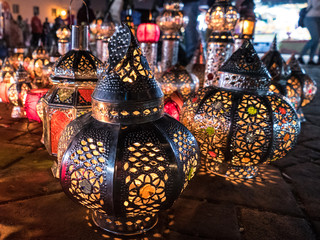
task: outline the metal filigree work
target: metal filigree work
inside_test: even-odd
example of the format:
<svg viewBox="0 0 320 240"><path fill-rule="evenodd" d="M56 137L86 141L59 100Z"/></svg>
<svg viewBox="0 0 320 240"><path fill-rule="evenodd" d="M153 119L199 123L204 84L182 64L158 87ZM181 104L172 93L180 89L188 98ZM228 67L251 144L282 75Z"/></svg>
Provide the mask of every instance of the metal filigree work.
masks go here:
<svg viewBox="0 0 320 240"><path fill-rule="evenodd" d="M279 159L286 155L288 151L292 149L296 142L301 128L294 108L280 96L267 91L270 76L265 67L259 59L250 42L246 41L225 63L219 70L223 72L220 81L220 87L208 87L199 92L197 97L187 102L182 110L181 120L195 135L200 145L202 157L208 172L232 178L250 178L256 176L259 164Z"/></svg>
<svg viewBox="0 0 320 240"><path fill-rule="evenodd" d="M199 151L196 140L186 128L173 118L163 114L163 95L159 87L151 74L149 67L128 27L123 25L115 33L110 40L109 48L120 41L123 45L120 52L122 59L115 56L110 56L107 69L104 70L93 94L93 111L72 121L65 129L59 143L58 167L61 173L60 179L62 187L67 195L81 204L93 210L93 221L100 227L113 233L127 235L142 233L153 227L157 221L156 213L160 210L169 208L195 174L199 158ZM129 76L133 81L123 81ZM121 39L128 36L128 42ZM110 49L111 54L118 54ZM146 106L153 106L143 110ZM130 68L125 69L130 63Z"/></svg>
<svg viewBox="0 0 320 240"><path fill-rule="evenodd" d="M161 86L161 88L166 97L169 97L173 92L177 91L182 97L185 101L191 97L198 91L199 87L199 81L197 77L192 73L190 73L182 66L178 64L176 64L176 65L167 70L158 80Z"/></svg>
<svg viewBox="0 0 320 240"><path fill-rule="evenodd" d="M218 33L214 32L210 37L208 44L207 53L207 60L205 70L205 74L204 87L211 86L217 86L219 79L219 75L218 70L225 61L227 59L230 57L233 51L233 42L234 42L232 37L231 32L226 32Z"/></svg>

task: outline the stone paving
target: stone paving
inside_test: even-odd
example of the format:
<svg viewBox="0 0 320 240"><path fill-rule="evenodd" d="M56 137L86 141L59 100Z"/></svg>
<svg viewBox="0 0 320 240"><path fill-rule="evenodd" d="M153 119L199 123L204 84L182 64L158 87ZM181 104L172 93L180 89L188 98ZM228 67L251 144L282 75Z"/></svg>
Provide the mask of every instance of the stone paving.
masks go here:
<svg viewBox="0 0 320 240"><path fill-rule="evenodd" d="M129 239L151 239L194 240L198 239L265 240L277 239L282 240L305 240L320 239L320 94L317 94L316 99L303 110L308 121L302 124L302 129L297 146L283 159L261 168L261 175L253 180L246 181L230 180L215 176L209 176L200 171L171 209L160 214L159 223L153 230L141 236L121 238L102 231L93 224L89 211L68 199L62 191L59 182L53 178L50 170L54 157L49 156L44 147L40 142L42 127L37 123L28 123L27 119L19 120L10 119L10 106L0 103L0 114L2 118L0 122L0 240L22 240L27 239L54 240ZM308 73L320 84L320 67L307 68Z"/></svg>

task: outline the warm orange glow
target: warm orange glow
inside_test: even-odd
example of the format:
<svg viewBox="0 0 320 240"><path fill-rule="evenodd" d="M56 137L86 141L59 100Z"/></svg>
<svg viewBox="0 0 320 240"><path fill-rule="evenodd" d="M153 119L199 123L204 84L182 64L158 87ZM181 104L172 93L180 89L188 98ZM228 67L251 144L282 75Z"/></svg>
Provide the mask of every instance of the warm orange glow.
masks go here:
<svg viewBox="0 0 320 240"><path fill-rule="evenodd" d="M243 34L246 35L253 35L254 33L255 21L249 20L243 20Z"/></svg>
<svg viewBox="0 0 320 240"><path fill-rule="evenodd" d="M67 14L66 10L62 10L61 13L62 18L64 18Z"/></svg>

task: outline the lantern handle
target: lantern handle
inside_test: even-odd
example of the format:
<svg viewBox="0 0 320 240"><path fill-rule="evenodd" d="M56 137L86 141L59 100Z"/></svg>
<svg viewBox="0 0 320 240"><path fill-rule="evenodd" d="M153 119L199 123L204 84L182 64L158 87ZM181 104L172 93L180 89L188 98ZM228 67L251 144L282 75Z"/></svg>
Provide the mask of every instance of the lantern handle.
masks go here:
<svg viewBox="0 0 320 240"><path fill-rule="evenodd" d="M87 5L85 1L83 0L81 0L85 6L86 8L86 13L88 25L89 25L89 10ZM70 23L72 22L71 13L71 7L73 0L70 0L69 7L69 17Z"/></svg>

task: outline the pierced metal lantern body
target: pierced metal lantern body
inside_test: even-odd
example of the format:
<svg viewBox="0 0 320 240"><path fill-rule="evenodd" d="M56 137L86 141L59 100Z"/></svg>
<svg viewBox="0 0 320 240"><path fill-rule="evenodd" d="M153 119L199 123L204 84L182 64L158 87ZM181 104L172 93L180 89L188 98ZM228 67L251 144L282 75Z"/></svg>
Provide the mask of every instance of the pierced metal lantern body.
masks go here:
<svg viewBox="0 0 320 240"><path fill-rule="evenodd" d="M232 5L230 0L217 0L209 9L206 15L206 22L210 31L218 32L225 31L233 31L239 17L236 8Z"/></svg>
<svg viewBox="0 0 320 240"><path fill-rule="evenodd" d="M301 108L302 98L302 93L303 89L301 82L297 79L288 77L291 71L282 57L280 53L277 48L277 41L275 37L271 46L270 50L262 57L262 61L264 62L272 77L272 80L269 89L271 91L282 95L288 98L291 103L297 111L300 121L304 121L304 115Z"/></svg>
<svg viewBox="0 0 320 240"><path fill-rule="evenodd" d="M219 87L208 87L203 89L194 101L188 101L182 110L181 120L195 135L200 145L202 157L208 172L232 178L250 178L256 176L259 164L276 160L282 158L295 145L300 129L300 124L296 112L289 102L279 95L269 92L270 75L258 57L250 42L246 41L224 64L220 69L221 73Z"/></svg>
<svg viewBox="0 0 320 240"><path fill-rule="evenodd" d="M183 4L178 1L174 1L170 2L166 2L164 5L164 11L158 17L156 21L162 32L162 37L161 35L162 43L161 67L161 71L164 72L173 65L177 64L178 60L178 55L180 35L180 30L183 26L187 24L188 20L187 18L183 16L182 7L183 9Z"/></svg>
<svg viewBox="0 0 320 240"><path fill-rule="evenodd" d="M195 61L192 67L192 73L196 75L199 80L199 88L203 88L204 84L205 74L205 60L202 43L200 41L199 47L195 55Z"/></svg>
<svg viewBox="0 0 320 240"><path fill-rule="evenodd" d="M60 28L56 31L56 34L58 38L58 52L62 55L66 54L69 50L69 40L71 35L71 31L69 30L68 26L64 26Z"/></svg>
<svg viewBox="0 0 320 240"><path fill-rule="evenodd" d="M8 92L9 87L15 82L14 75L15 77L14 69L10 62L8 58L6 58L3 63L1 68L0 83L0 102L7 103L9 103Z"/></svg>
<svg viewBox="0 0 320 240"><path fill-rule="evenodd" d="M14 52L11 58L11 62L14 69L17 70L19 67L20 63L24 61L24 57L25 49L23 48L14 48Z"/></svg>
<svg viewBox="0 0 320 240"><path fill-rule="evenodd" d="M32 59L33 58L30 63L28 68L30 69L31 73L31 77L35 78L34 79L34 83L37 87L42 88L40 87L45 87L44 83L42 82L43 78L42 79L43 71L43 67L47 64L49 63L49 55L48 53L43 46L39 46L33 51L32 55Z"/></svg>
<svg viewBox="0 0 320 240"><path fill-rule="evenodd" d="M189 73L184 66L180 65L181 64L177 64L169 68L166 72L165 71L161 77L162 78L157 79L161 86L161 88L166 98L176 91L181 95L184 101L185 101L194 96L197 91L198 91L199 87L199 81L197 77L192 73Z"/></svg>
<svg viewBox="0 0 320 240"><path fill-rule="evenodd" d="M210 36L207 48L207 59L205 69L205 74L204 87L211 86L217 86L219 81L219 75L218 70L221 66L231 55L233 51L233 46L234 40L230 31L228 32L212 32L211 36Z"/></svg>
<svg viewBox="0 0 320 240"><path fill-rule="evenodd" d="M184 126L174 119L163 113L163 95L149 68L146 58L142 55L137 43L128 27L123 24L111 38L109 44L110 57L109 66L101 76L92 97L93 105L92 112L74 120L66 127L59 143L60 179L63 190L72 199L93 211L92 217L96 225L103 229L116 234L130 235L143 233L154 226L157 222L157 214L160 209L166 209L170 207L193 176L196 170L199 154L196 140Z"/></svg>
<svg viewBox="0 0 320 240"><path fill-rule="evenodd" d="M54 85L47 93L42 100L43 112L43 121L44 143L49 154L55 155L57 154L58 142L62 131L69 122L91 110L91 95L97 81L97 70L102 65L101 61L94 56L92 54L88 49L88 26L72 26L72 50L61 57L59 61L55 64L51 78Z"/></svg>
<svg viewBox="0 0 320 240"><path fill-rule="evenodd" d="M25 117L25 112L24 108L28 91L32 89L31 80L28 73L27 72L21 64L15 74L15 83L11 84L8 89L8 96L10 103L14 106L11 113L11 117L14 118L21 118Z"/></svg>
<svg viewBox="0 0 320 240"><path fill-rule="evenodd" d="M143 23L138 26L137 33L137 38L140 43L140 45L143 55L146 56L148 62L152 71L155 72L155 70L157 66L157 53L158 43L160 36L160 29L158 25L154 23Z"/></svg>
<svg viewBox="0 0 320 240"><path fill-rule="evenodd" d="M296 96L300 96L301 100L299 105L294 105L297 110L298 114L300 113L300 120L304 120L303 115L301 108L302 107L303 107L312 101L315 96L317 89L316 82L312 80L308 74L306 74L305 70L301 67L299 63L293 54L288 60L287 62L287 66L288 66L290 70L290 74L288 75L286 80L287 84L286 89L286 95L284 95L290 99ZM294 102L298 103L298 101L291 101L291 102L295 103Z"/></svg>

